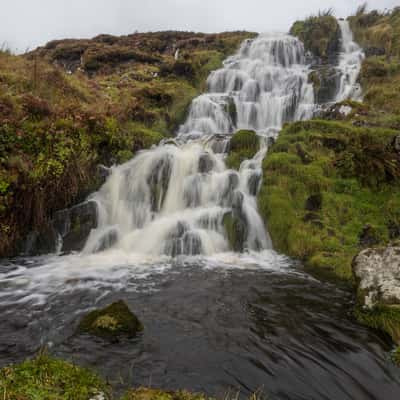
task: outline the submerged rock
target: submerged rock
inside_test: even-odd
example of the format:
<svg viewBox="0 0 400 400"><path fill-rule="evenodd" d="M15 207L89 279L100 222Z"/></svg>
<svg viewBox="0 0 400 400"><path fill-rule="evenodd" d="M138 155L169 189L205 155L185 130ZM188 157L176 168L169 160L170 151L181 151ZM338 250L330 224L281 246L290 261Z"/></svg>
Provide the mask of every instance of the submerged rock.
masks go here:
<svg viewBox="0 0 400 400"><path fill-rule="evenodd" d="M353 260L353 272L358 285L359 300L361 304L369 308L379 305L400 305L400 246L390 246L386 248L371 248L361 251L357 257Z"/></svg>
<svg viewBox="0 0 400 400"><path fill-rule="evenodd" d="M83 318L78 327L78 333L86 333L108 339L117 339L122 336L131 337L135 336L144 329L142 324L139 320L130 310L126 303L121 300L110 305L103 309L93 311Z"/></svg>

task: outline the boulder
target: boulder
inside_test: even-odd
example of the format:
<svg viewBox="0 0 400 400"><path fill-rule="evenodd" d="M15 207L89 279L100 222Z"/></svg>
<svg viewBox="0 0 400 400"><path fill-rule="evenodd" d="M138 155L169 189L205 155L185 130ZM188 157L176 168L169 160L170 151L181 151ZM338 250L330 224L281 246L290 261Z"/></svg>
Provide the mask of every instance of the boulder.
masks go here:
<svg viewBox="0 0 400 400"><path fill-rule="evenodd" d="M86 333L107 339L117 340L121 337L134 337L144 329L142 324L139 320L130 310L126 303L121 300L99 310L95 310L91 312L83 318L78 327L78 333Z"/></svg>
<svg viewBox="0 0 400 400"><path fill-rule="evenodd" d="M321 209L322 205L322 197L321 193L316 193L318 194L314 194L308 197L306 201L305 208L308 211L317 211Z"/></svg>
<svg viewBox="0 0 400 400"><path fill-rule="evenodd" d="M381 305L400 305L400 246L389 245L387 248L369 248L361 251L353 261L353 273L357 283L358 289L358 299L361 305L371 309L376 306Z"/></svg>
<svg viewBox="0 0 400 400"><path fill-rule="evenodd" d="M214 167L214 161L211 156L208 152L205 152L200 155L198 163L198 171L201 173L209 173Z"/></svg>

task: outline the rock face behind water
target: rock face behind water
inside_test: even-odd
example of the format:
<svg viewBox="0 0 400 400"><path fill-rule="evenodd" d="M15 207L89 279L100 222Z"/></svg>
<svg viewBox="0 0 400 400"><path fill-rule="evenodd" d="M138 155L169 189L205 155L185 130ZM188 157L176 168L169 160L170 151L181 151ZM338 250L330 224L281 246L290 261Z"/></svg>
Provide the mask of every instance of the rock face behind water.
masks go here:
<svg viewBox="0 0 400 400"><path fill-rule="evenodd" d="M386 248L367 249L362 251L353 261L353 272L358 285L358 294L359 300L365 307L372 308L377 305L394 305L400 304L400 246L390 246Z"/></svg>

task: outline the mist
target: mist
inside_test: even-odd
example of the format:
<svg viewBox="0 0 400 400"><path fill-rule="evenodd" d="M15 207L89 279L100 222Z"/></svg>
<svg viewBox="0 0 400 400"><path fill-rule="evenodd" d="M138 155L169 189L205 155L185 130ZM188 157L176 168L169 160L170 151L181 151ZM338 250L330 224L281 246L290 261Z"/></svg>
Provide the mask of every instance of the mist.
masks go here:
<svg viewBox="0 0 400 400"><path fill-rule="evenodd" d="M184 30L207 32L219 32L229 30L247 30L259 32L274 31L287 31L295 20L303 18L322 9L333 8L337 17L345 17L353 13L363 1L357 0L327 0L321 5L321 0L272 0L248 0L244 1L230 0L101 0L92 1L72 0L2 0L0 32L0 47L7 47L17 52L22 52L44 44L53 39L86 37L92 37L102 33L118 35L127 34L137 31ZM369 8L389 9L399 4L397 0L369 0Z"/></svg>

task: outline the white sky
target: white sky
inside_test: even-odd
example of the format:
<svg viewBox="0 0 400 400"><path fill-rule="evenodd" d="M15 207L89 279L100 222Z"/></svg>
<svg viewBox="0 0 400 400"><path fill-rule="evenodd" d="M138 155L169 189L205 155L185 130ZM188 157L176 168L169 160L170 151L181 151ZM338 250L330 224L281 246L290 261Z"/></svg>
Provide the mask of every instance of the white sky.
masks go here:
<svg viewBox="0 0 400 400"><path fill-rule="evenodd" d="M70 37L92 37L100 33L119 34L127 34L135 31L182 30L213 32L242 29L260 32L273 31L287 31L294 20L303 18L322 9L333 7L337 16L344 17L352 14L363 1L359 0L160 0L0 0L0 47L4 44L20 52L43 44L54 39ZM369 0L369 8L391 8L400 4L400 0Z"/></svg>

